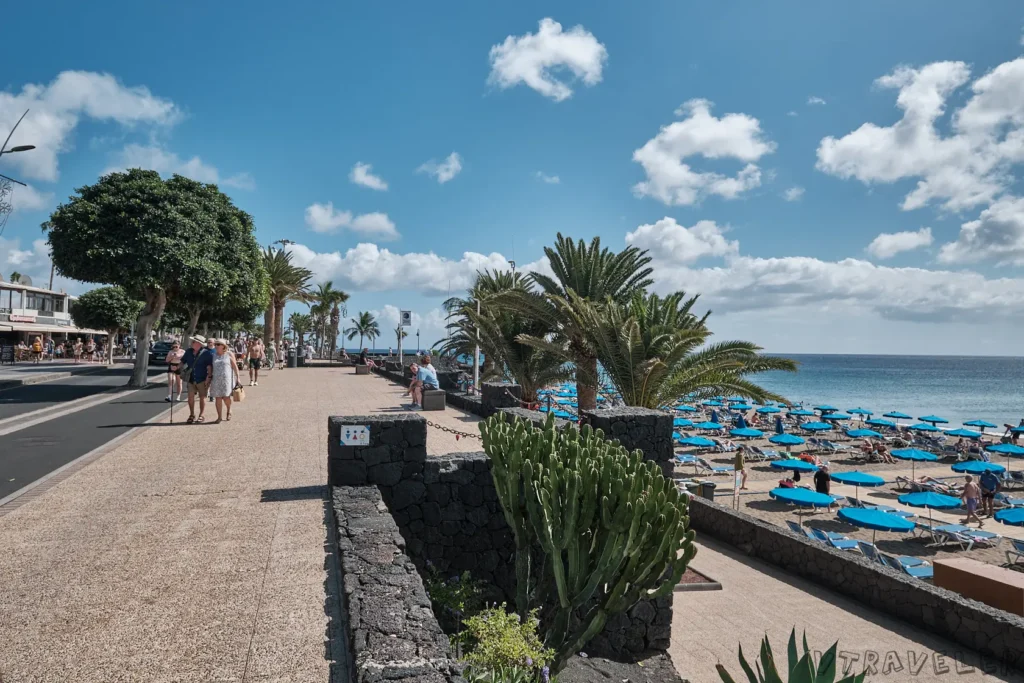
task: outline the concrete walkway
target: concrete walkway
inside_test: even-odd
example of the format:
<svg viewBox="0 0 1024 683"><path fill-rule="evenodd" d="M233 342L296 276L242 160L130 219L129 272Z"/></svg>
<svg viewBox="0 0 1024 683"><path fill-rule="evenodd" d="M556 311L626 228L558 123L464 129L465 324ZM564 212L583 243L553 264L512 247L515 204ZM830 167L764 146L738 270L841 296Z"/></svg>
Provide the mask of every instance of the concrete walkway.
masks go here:
<svg viewBox="0 0 1024 683"><path fill-rule="evenodd" d="M327 681L330 664L324 653L330 613L325 602L328 561L323 490L326 480L327 416L393 410L403 390L376 376L354 376L352 369L295 369L268 373L234 411L231 423L184 425L185 410L178 410L174 426L163 418L38 497L0 517L0 677L6 683L29 681L67 681L107 683L118 681ZM456 440L453 434L431 429L430 453L480 450L479 439ZM476 419L450 409L442 413L425 413L430 420L472 434ZM206 418L216 418L211 406Z"/></svg>
<svg viewBox="0 0 1024 683"><path fill-rule="evenodd" d="M752 668L762 639L767 633L777 662L785 666L787 641L792 627L797 627L798 644L805 629L811 650L823 652L839 640L839 666L848 665L852 674L868 669L867 681L922 682L1022 681L1020 674L997 670L991 676L984 673L976 655L964 653L964 648L870 609L799 578L739 554L723 545L702 540L692 567L722 584L722 591L676 592L670 654L680 674L694 683L721 683L714 665L722 663L736 681L746 680L736 655L740 644Z"/></svg>

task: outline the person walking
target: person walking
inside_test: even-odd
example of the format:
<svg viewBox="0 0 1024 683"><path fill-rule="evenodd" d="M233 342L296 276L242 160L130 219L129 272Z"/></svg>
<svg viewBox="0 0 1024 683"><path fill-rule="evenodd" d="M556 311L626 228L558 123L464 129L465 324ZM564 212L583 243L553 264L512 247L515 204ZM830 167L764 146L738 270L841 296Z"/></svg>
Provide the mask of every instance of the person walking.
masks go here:
<svg viewBox="0 0 1024 683"><path fill-rule="evenodd" d="M734 456L734 472L740 475L740 490L746 490L748 486L746 486L748 474L745 466L746 446L741 444L737 449Z"/></svg>
<svg viewBox="0 0 1024 683"><path fill-rule="evenodd" d="M265 354L265 350L261 338L249 339L247 351L249 370L250 386L258 386L259 371L263 358Z"/></svg>
<svg viewBox="0 0 1024 683"><path fill-rule="evenodd" d="M819 469L814 475L815 488L816 492L825 495L831 495L830 490L831 478L828 465L822 464ZM829 511L833 507L831 503L829 506Z"/></svg>
<svg viewBox="0 0 1024 683"><path fill-rule="evenodd" d="M181 402L181 397L183 390L183 383L179 373L183 357L185 352L177 341L174 341L165 359L168 367L168 379L169 391L168 395L165 399L166 402L170 402L174 399L175 389L177 392L177 401Z"/></svg>
<svg viewBox="0 0 1024 683"><path fill-rule="evenodd" d="M211 394L214 398L217 415L216 423L220 423L223 419L230 422L231 416L232 394L235 387L240 385L236 361L233 352L229 349L227 339L216 339L215 344L215 354L212 366L212 379L210 389Z"/></svg>
<svg viewBox="0 0 1024 683"><path fill-rule="evenodd" d="M992 470L987 470L980 475L980 479L982 516L987 516L991 518L994 514L994 504L995 496L999 491L1001 487L999 478Z"/></svg>
<svg viewBox="0 0 1024 683"><path fill-rule="evenodd" d="M77 338L73 346L74 363L79 364L82 356L83 348L83 344L81 338Z"/></svg>
<svg viewBox="0 0 1024 683"><path fill-rule="evenodd" d="M187 421L188 424L205 422L204 414L209 383L212 376L213 355L206 347L206 339L198 334L190 338L190 348L186 350L182 358L180 371L188 384L188 393L187 398L190 415ZM199 405L199 416L195 415L195 404L198 397Z"/></svg>
<svg viewBox="0 0 1024 683"><path fill-rule="evenodd" d="M85 358L87 363L92 363L95 359L96 346L94 338L90 336L87 341L85 345Z"/></svg>
<svg viewBox="0 0 1024 683"><path fill-rule="evenodd" d="M43 345L40 337L36 335L33 339L31 346L31 356L34 364L38 364L43 356Z"/></svg>
<svg viewBox="0 0 1024 683"><path fill-rule="evenodd" d="M966 475L965 480L966 482L961 496L967 511L967 516L963 523L968 524L973 519L978 522L979 528L983 526L983 522L977 513L978 506L981 492L979 487L974 481L972 475Z"/></svg>

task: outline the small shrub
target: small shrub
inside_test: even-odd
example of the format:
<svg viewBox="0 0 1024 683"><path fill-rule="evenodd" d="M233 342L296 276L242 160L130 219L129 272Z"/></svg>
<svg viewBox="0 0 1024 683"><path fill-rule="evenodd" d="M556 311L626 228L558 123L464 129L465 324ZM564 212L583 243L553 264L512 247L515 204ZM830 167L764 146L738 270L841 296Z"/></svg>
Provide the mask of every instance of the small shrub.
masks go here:
<svg viewBox="0 0 1024 683"><path fill-rule="evenodd" d="M478 613L484 607L482 595L483 589L481 583L473 579L468 571L445 579L437 568L428 564L428 574L425 583L426 591L433 605L435 614L443 630L448 633L452 648L458 652L465 644L465 619Z"/></svg>
<svg viewBox="0 0 1024 683"><path fill-rule="evenodd" d="M535 611L531 612L528 619L522 621L517 614L507 612L503 603L500 607L492 607L464 621L472 648L464 658L471 670L497 672L503 669L523 668L532 671L534 676L539 676L556 654L553 650L544 647L537 633L539 622Z"/></svg>
<svg viewBox="0 0 1024 683"><path fill-rule="evenodd" d="M544 667L539 673L534 667L517 667L513 666L487 670L477 670L470 668L463 672L463 676L470 683L557 683L557 678L548 674L548 667Z"/></svg>
<svg viewBox="0 0 1024 683"><path fill-rule="evenodd" d="M794 628L791 632L787 648L788 660L788 667L782 671L777 668L767 634L762 641L758 660L755 660L756 675L744 656L741 645L739 648L739 662L746 676L751 683L783 683L782 674L788 673L787 681L805 683L833 683L836 675L836 655L838 642L834 643L822 656L816 668L804 633L803 640L803 655L799 657ZM736 683L721 663L715 666L723 683ZM842 678L838 683L863 683L866 673L862 673Z"/></svg>

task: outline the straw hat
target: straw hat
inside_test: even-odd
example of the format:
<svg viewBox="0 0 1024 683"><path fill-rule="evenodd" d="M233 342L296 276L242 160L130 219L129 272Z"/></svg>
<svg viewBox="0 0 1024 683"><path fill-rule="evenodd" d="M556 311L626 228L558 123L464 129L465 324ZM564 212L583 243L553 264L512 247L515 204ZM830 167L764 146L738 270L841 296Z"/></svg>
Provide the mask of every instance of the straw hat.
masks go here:
<svg viewBox="0 0 1024 683"><path fill-rule="evenodd" d="M204 345L207 343L207 339L201 335L196 334L190 337L190 342L195 342Z"/></svg>

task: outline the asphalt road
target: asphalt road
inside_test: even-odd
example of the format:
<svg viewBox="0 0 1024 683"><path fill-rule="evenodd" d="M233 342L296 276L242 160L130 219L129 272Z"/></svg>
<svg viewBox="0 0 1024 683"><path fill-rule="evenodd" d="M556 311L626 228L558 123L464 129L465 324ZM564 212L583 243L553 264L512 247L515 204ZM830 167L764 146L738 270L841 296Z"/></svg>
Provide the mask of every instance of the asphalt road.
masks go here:
<svg viewBox="0 0 1024 683"><path fill-rule="evenodd" d="M0 499L10 494L150 419L168 408L168 404L163 400L168 389L161 383L92 407L65 415L0 437ZM124 377L118 377L115 385L126 381ZM98 391L110 387L99 384ZM5 393L13 393L23 389L15 389ZM36 403L34 408L43 407Z"/></svg>
<svg viewBox="0 0 1024 683"><path fill-rule="evenodd" d="M57 380L0 391L0 420L54 406L58 404L98 394L116 387L123 387L127 382L133 370L130 365L120 365L98 371ZM166 372L165 367L151 368L149 374L150 380Z"/></svg>

